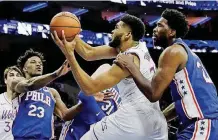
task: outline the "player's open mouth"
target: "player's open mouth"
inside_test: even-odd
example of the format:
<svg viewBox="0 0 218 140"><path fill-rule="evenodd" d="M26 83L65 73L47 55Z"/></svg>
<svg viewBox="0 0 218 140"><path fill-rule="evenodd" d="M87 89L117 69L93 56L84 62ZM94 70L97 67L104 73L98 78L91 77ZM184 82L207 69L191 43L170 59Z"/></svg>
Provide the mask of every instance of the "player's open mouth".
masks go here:
<svg viewBox="0 0 218 140"><path fill-rule="evenodd" d="M153 33L152 39L155 40L157 39L157 35Z"/></svg>
<svg viewBox="0 0 218 140"><path fill-rule="evenodd" d="M40 68L35 69L39 72L41 72L43 70Z"/></svg>

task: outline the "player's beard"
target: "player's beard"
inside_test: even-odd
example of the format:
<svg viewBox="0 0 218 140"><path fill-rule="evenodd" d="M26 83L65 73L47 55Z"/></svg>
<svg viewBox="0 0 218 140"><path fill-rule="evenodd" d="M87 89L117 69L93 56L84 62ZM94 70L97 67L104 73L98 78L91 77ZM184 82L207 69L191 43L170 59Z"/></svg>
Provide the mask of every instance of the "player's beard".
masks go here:
<svg viewBox="0 0 218 140"><path fill-rule="evenodd" d="M158 46L164 48L166 48L168 45L168 40L166 36L161 36L157 38L154 44L154 46Z"/></svg>
<svg viewBox="0 0 218 140"><path fill-rule="evenodd" d="M121 44L121 37L123 36L115 36L113 40L110 42L109 41L109 46L114 48L118 48Z"/></svg>

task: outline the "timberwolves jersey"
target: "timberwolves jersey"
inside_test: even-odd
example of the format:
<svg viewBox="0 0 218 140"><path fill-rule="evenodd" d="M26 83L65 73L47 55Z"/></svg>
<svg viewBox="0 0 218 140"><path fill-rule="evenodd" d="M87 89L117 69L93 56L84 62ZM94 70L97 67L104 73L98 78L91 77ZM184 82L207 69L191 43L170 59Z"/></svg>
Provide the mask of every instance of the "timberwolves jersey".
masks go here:
<svg viewBox="0 0 218 140"><path fill-rule="evenodd" d="M136 85L133 79L134 78L125 78L117 84L122 101L123 104L127 104L131 106L135 107L137 103L142 102L144 102L149 106L158 110L160 110L159 101L152 103L146 98ZM151 80L156 70L156 67L154 62L151 57L147 48L145 42L138 42L140 43L136 46L128 49L124 52L122 53L127 54L134 54L137 56L138 56L140 63L140 71L145 78L149 80Z"/></svg>
<svg viewBox="0 0 218 140"><path fill-rule="evenodd" d="M12 133L11 128L12 130L12 124L15 117L15 113L12 108L12 104L10 100L7 98L6 93L7 92L0 94L0 140L12 140L14 139Z"/></svg>
<svg viewBox="0 0 218 140"><path fill-rule="evenodd" d="M14 136L15 139L38 139L36 140L43 139L50 139L53 135L53 115L55 104L55 100L52 94L47 87L46 87L41 88L41 89L33 91L28 91L27 93L19 95L19 97L13 101L13 105L17 108L17 114L15 120L13 124L13 128L12 132ZM15 101L16 101L18 106L16 107L16 105Z"/></svg>
<svg viewBox="0 0 218 140"><path fill-rule="evenodd" d="M186 51L188 55L188 59L186 65L187 66L175 74L173 81L171 83L171 88L173 100L175 103L176 110L180 120L182 124L187 123L192 119L218 119L218 101L217 92L215 87L210 77L207 72L198 56L190 50L188 46L180 39L176 39L178 40L175 40L174 44L179 44L183 46Z"/></svg>
<svg viewBox="0 0 218 140"><path fill-rule="evenodd" d="M105 102L96 102L96 101L93 96L85 96L84 93L80 93L78 96L81 101L83 104L83 109L81 113L76 116L75 117L72 121L69 121L64 124L59 140L80 140L80 139L84 134L90 130L90 125L95 123L99 121L104 117L111 114L117 110L121 101L117 87L116 87L105 90L104 92L112 92L114 95L112 99L108 100Z"/></svg>

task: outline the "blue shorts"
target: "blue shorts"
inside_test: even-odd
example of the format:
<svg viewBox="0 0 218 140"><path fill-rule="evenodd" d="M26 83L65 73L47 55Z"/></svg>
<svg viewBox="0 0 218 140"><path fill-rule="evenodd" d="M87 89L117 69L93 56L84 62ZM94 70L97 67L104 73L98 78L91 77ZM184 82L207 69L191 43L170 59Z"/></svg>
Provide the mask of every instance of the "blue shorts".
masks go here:
<svg viewBox="0 0 218 140"><path fill-rule="evenodd" d="M217 140L218 138L218 119L211 120L209 119L205 119L203 120L199 120L189 125L183 130L177 134L177 139L180 140L212 140Z"/></svg>

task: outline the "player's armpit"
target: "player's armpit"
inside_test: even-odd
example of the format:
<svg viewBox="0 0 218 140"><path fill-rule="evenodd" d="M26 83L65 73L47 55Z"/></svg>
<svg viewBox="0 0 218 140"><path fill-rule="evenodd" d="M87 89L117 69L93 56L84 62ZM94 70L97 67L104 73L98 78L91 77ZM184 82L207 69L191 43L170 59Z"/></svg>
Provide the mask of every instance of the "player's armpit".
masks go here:
<svg viewBox="0 0 218 140"><path fill-rule="evenodd" d="M161 98L164 91L169 85L173 78L178 68L187 61L187 56L186 52L182 46L178 45L174 45L165 49L163 53L161 55L159 59L158 66L158 68L153 78L151 83L152 91L152 96L151 101L154 102L160 99Z"/></svg>
<svg viewBox="0 0 218 140"><path fill-rule="evenodd" d="M78 54L84 59L88 61L99 60L104 59L108 59L115 58L117 55L118 54L115 48L110 47L106 45L101 46L93 47L86 43L78 37L75 38L76 42L76 46L75 49Z"/></svg>

